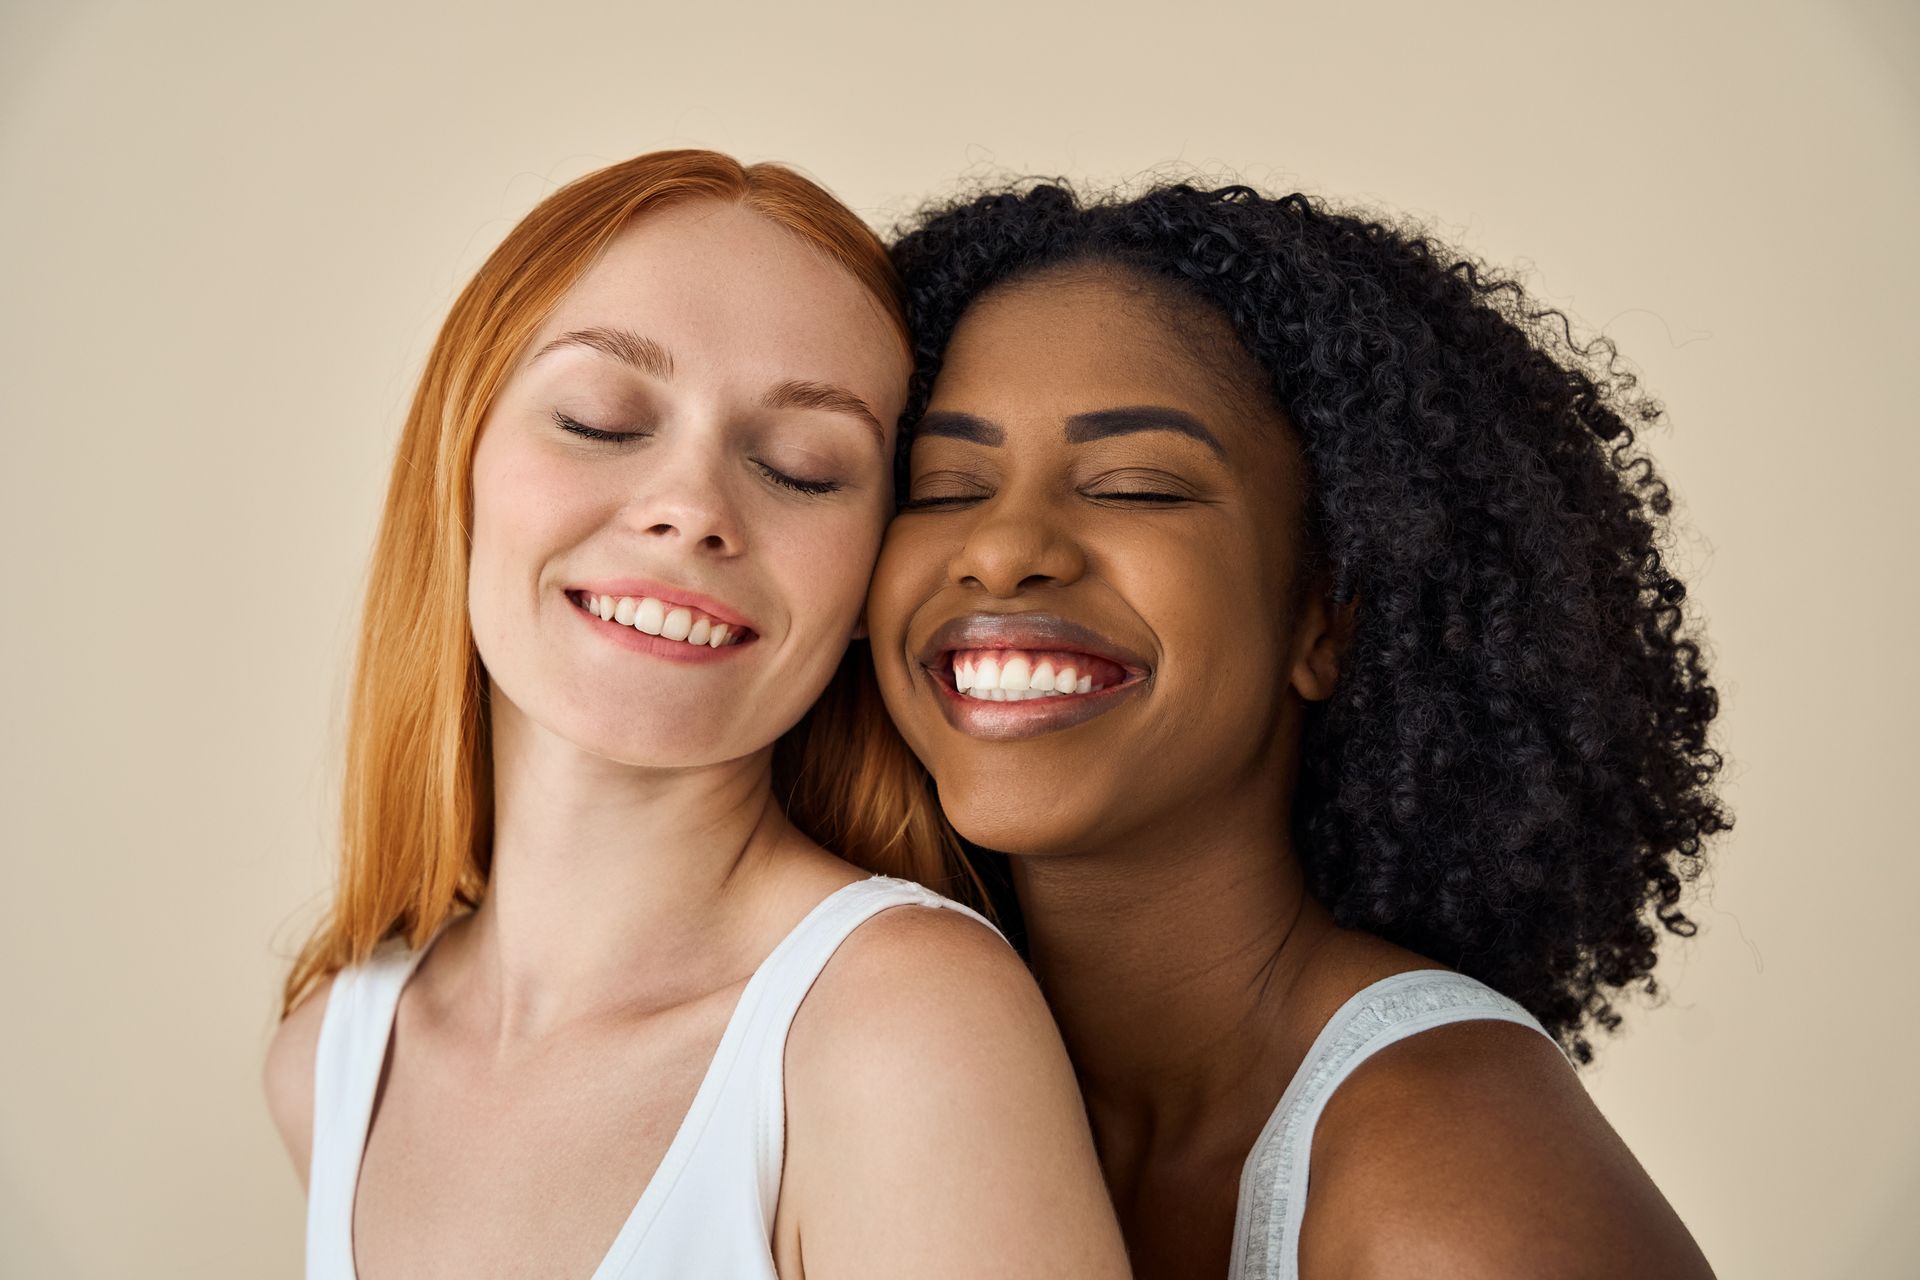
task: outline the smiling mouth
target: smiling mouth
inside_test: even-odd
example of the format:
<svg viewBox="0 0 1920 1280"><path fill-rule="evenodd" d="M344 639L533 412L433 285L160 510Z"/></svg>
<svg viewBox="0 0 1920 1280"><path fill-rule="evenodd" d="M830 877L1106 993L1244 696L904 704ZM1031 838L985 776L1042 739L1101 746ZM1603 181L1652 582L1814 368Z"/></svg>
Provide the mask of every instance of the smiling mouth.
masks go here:
<svg viewBox="0 0 1920 1280"><path fill-rule="evenodd" d="M1063 701L1105 691L1137 679L1122 666L1099 655L1063 650L989 647L945 650L929 673L959 697L978 702Z"/></svg>
<svg viewBox="0 0 1920 1280"><path fill-rule="evenodd" d="M723 648L744 644L756 636L752 629L723 622L688 606L669 603L654 597L620 597L570 590L565 593L575 607L603 621L631 627L640 632L697 647Z"/></svg>
<svg viewBox="0 0 1920 1280"><path fill-rule="evenodd" d="M1090 720L1132 699L1149 685L1152 670L1147 660L1094 629L1055 614L1037 612L975 613L953 617L936 629L919 650L916 663L933 688L939 710L951 728L975 738L1003 740L1025 738L1059 731Z"/></svg>

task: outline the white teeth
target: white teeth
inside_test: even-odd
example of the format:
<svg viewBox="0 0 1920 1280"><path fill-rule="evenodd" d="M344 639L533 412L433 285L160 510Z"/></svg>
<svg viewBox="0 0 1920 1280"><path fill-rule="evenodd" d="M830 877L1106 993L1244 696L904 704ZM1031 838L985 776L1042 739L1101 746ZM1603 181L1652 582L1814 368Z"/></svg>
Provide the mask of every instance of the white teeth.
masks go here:
<svg viewBox="0 0 1920 1280"><path fill-rule="evenodd" d="M669 606L654 597L616 597L604 595L583 594L578 598L585 611L604 620L632 626L644 633L695 645L719 648L733 640L736 629L703 616L684 606Z"/></svg>
<svg viewBox="0 0 1920 1280"><path fill-rule="evenodd" d="M1055 665L1055 659L1048 657L1035 658L1028 652L996 650L977 651L954 653L950 670L953 687L959 694L983 701L1022 701L1037 698L1091 693L1094 689L1093 672L1082 673L1072 664Z"/></svg>

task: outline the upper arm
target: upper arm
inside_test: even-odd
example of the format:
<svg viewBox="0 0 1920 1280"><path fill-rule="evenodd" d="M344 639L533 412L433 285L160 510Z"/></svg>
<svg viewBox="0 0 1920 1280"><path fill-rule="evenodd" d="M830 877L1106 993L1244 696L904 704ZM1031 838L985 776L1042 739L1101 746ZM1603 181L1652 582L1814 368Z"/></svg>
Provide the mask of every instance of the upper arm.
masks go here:
<svg viewBox="0 0 1920 1280"><path fill-rule="evenodd" d="M294 1164L303 1188L307 1181L311 1155L315 1058L320 1030L332 982L332 977L321 980L281 1022L270 1041L263 1070L263 1085L269 1111Z"/></svg>
<svg viewBox="0 0 1920 1280"><path fill-rule="evenodd" d="M1122 1277L1127 1274L1124 1246L1105 1190L1074 1075L1049 1012L1033 980L1010 947L974 920L943 908L892 907L853 932L828 964L795 1019L787 1044L787 1160L780 1211L795 1221L809 1280L844 1280L848 1277Z"/></svg>
<svg viewBox="0 0 1920 1280"><path fill-rule="evenodd" d="M1708 1265L1677 1215L1592 1102L1567 1061L1539 1032L1508 1022L1478 1020L1432 1028L1381 1050L1336 1090L1314 1135L1307 1206L1300 1242L1301 1275L1309 1280L1376 1280L1412 1276L1485 1280L1619 1276L1712 1277Z"/></svg>

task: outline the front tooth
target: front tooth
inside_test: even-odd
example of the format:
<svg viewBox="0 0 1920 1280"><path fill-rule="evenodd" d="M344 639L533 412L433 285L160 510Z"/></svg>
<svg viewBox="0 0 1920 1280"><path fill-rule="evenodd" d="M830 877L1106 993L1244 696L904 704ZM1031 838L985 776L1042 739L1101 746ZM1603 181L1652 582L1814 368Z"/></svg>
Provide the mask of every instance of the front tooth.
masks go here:
<svg viewBox="0 0 1920 1280"><path fill-rule="evenodd" d="M981 657L975 661L974 689L979 690L993 690L998 687L1001 671L999 661L992 657Z"/></svg>
<svg viewBox="0 0 1920 1280"><path fill-rule="evenodd" d="M650 597L642 599L636 608L632 625L646 634L661 635L665 614L665 608L662 602Z"/></svg>
<svg viewBox="0 0 1920 1280"><path fill-rule="evenodd" d="M666 613L660 635L666 638L683 642L689 634L692 622L692 611L683 607L677 607Z"/></svg>
<svg viewBox="0 0 1920 1280"><path fill-rule="evenodd" d="M616 604L613 615L613 619L622 625L631 625L638 601L629 597L621 597Z"/></svg>
<svg viewBox="0 0 1920 1280"><path fill-rule="evenodd" d="M1031 687L1031 667L1029 661L1023 656L1016 655L1007 659L1000 675L1000 687L1011 692L1025 692Z"/></svg>
<svg viewBox="0 0 1920 1280"><path fill-rule="evenodd" d="M1091 674L1080 676L1076 687L1076 691L1083 694L1091 691L1092 683Z"/></svg>
<svg viewBox="0 0 1920 1280"><path fill-rule="evenodd" d="M1072 693L1076 691L1077 670L1071 666L1062 666L1055 676L1054 687L1057 692L1063 693Z"/></svg>
<svg viewBox="0 0 1920 1280"><path fill-rule="evenodd" d="M1050 660L1042 659L1033 670L1029 688L1049 693L1056 688L1054 668Z"/></svg>
<svg viewBox="0 0 1920 1280"><path fill-rule="evenodd" d="M720 623L713 626L707 642L710 647L716 648L724 646L730 637L731 629L728 624Z"/></svg>
<svg viewBox="0 0 1920 1280"><path fill-rule="evenodd" d="M1008 691L1002 688L995 687L989 690L989 698L994 701L1004 701L1008 700Z"/></svg>
<svg viewBox="0 0 1920 1280"><path fill-rule="evenodd" d="M703 646L708 642L712 627L711 621L703 616L695 621L686 638L686 642L692 645Z"/></svg>

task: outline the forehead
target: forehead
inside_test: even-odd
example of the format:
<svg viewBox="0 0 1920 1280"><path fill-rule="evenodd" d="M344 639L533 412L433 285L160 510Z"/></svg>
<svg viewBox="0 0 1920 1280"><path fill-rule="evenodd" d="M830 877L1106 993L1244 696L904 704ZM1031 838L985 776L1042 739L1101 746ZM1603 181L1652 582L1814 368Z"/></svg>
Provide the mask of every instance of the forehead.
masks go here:
<svg viewBox="0 0 1920 1280"><path fill-rule="evenodd" d="M1279 413L1264 393L1265 375L1244 349L1226 319L1200 303L1175 296L1168 288L1113 269L1088 268L1017 282L984 294L963 316L947 348L931 400L941 408L1047 421L1097 408L1134 404L1162 404L1193 412L1225 435L1247 429L1271 429Z"/></svg>
<svg viewBox="0 0 1920 1280"><path fill-rule="evenodd" d="M646 213L621 230L553 308L528 349L535 351L559 334L595 326L625 328L666 348L673 358L676 378L734 374L759 379L799 378L859 382L866 393L903 387L908 364L896 329L866 289L851 273L791 232L743 205L702 199Z"/></svg>

